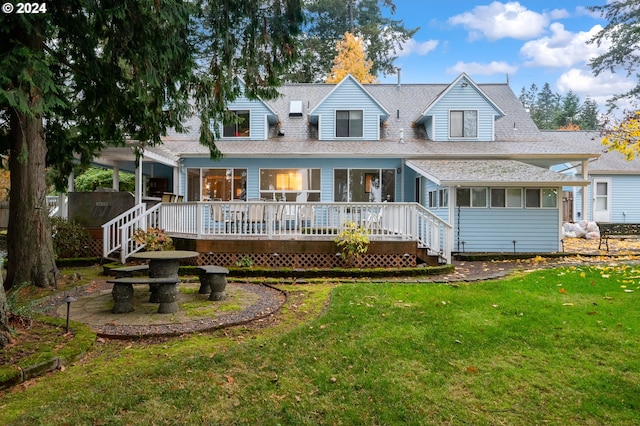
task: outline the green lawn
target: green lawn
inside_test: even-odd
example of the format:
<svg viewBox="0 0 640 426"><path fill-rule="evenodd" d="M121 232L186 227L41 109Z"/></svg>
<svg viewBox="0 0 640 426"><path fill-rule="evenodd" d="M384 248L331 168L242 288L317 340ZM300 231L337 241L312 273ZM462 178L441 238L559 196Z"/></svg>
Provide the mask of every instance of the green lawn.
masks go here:
<svg viewBox="0 0 640 426"><path fill-rule="evenodd" d="M172 340L157 344L122 342L99 343L90 357L60 372L0 394L0 424L69 424L122 425L142 424L353 425L393 424L554 425L634 425L640 423L640 266L610 266L543 270L498 281L456 285L402 284L286 285L293 296L282 315L284 320L274 327L261 329L242 328ZM331 301L322 312L327 296Z"/></svg>

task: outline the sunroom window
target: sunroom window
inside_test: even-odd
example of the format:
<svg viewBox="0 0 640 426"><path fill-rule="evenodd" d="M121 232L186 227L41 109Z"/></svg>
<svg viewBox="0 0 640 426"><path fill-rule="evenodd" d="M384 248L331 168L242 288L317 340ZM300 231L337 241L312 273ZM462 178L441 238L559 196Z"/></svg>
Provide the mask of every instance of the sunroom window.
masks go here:
<svg viewBox="0 0 640 426"><path fill-rule="evenodd" d="M230 111L231 118L228 122L224 124L223 131L223 137L250 137L250 115L249 111Z"/></svg>
<svg viewBox="0 0 640 426"><path fill-rule="evenodd" d="M300 169L260 169L260 198L270 200L295 201L299 202L316 201L320 201L321 181L320 177L321 173L321 169L311 169L304 168Z"/></svg>
<svg viewBox="0 0 640 426"><path fill-rule="evenodd" d="M456 193L457 207L487 207L487 188L481 187L477 188L457 188Z"/></svg>
<svg viewBox="0 0 640 426"><path fill-rule="evenodd" d="M492 188L490 193L491 199L490 205L495 208L499 207L514 208L522 208L522 188Z"/></svg>
<svg viewBox="0 0 640 426"><path fill-rule="evenodd" d="M336 137L349 137L354 138L363 136L363 110L338 110L336 113Z"/></svg>
<svg viewBox="0 0 640 426"><path fill-rule="evenodd" d="M246 199L247 169L243 168L187 168L187 201L228 201L236 199Z"/></svg>
<svg viewBox="0 0 640 426"><path fill-rule="evenodd" d="M477 126L478 128L478 112L475 110L452 110L450 113L450 138L476 138L478 135Z"/></svg>

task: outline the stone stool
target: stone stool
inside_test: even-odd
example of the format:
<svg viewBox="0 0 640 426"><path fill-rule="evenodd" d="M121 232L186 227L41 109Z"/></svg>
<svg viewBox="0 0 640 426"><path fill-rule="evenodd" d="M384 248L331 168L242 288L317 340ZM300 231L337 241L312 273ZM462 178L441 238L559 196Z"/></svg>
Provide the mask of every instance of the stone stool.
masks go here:
<svg viewBox="0 0 640 426"><path fill-rule="evenodd" d="M225 300L226 298L225 290L227 282L226 278L229 272L227 268L209 265L208 265L198 267L200 281L201 285L199 291L200 294L211 293L208 300L217 301Z"/></svg>

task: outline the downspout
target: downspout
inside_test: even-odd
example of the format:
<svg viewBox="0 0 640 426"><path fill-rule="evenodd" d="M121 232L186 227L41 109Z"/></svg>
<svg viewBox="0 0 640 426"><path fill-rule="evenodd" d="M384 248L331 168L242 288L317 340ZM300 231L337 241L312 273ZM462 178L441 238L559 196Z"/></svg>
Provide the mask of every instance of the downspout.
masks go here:
<svg viewBox="0 0 640 426"><path fill-rule="evenodd" d="M119 172L120 168L118 164L115 164L113 167L112 190L113 188L115 191L119 191L119 186L120 182L119 179Z"/></svg>
<svg viewBox="0 0 640 426"><path fill-rule="evenodd" d="M142 176L143 178L142 161L142 155L136 155L136 160L135 183L135 205L141 204L142 202L143 181Z"/></svg>
<svg viewBox="0 0 640 426"><path fill-rule="evenodd" d="M582 207L582 216L583 220L587 220L590 216L588 210L588 202L587 195L589 186L583 186ZM588 167L589 161L585 160L582 163L582 176L584 180L589 181L589 174Z"/></svg>

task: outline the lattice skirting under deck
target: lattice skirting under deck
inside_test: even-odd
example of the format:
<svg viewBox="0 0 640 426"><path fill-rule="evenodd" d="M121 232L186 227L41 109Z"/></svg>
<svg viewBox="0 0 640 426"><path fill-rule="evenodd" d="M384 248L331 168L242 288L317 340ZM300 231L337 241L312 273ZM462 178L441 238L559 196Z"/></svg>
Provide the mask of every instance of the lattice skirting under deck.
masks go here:
<svg viewBox="0 0 640 426"><path fill-rule="evenodd" d="M235 266L248 264L258 267L280 267L305 269L312 268L337 268L346 266L342 259L334 254L310 253L285 253L281 254L261 253L201 253L196 263L203 265ZM364 254L353 266L359 268L386 268L415 267L417 262L415 255L393 254Z"/></svg>

